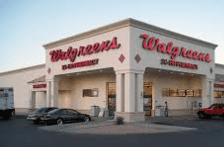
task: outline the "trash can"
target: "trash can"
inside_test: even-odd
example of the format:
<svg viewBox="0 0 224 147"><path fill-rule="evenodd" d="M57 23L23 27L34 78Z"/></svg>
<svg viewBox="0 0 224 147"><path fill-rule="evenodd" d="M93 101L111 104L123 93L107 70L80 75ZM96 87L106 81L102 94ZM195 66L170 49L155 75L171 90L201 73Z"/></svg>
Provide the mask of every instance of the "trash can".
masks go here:
<svg viewBox="0 0 224 147"><path fill-rule="evenodd" d="M160 116L165 116L165 110L164 106L161 106L160 109Z"/></svg>
<svg viewBox="0 0 224 147"><path fill-rule="evenodd" d="M99 114L99 110L100 112L99 106L94 106L96 105L92 106L91 107L90 112L90 116L95 117L97 117Z"/></svg>
<svg viewBox="0 0 224 147"><path fill-rule="evenodd" d="M160 106L156 106L155 115L156 116L164 116L164 106L158 105Z"/></svg>

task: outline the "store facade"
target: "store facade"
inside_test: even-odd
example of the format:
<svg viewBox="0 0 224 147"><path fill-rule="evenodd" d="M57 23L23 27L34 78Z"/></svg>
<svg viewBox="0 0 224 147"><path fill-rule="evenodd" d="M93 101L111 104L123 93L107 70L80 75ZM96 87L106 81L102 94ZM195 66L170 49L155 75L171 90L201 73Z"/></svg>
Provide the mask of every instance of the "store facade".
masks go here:
<svg viewBox="0 0 224 147"><path fill-rule="evenodd" d="M215 64L215 49L217 45L182 35L132 19L127 19L109 25L44 45L46 53L46 62L33 79L25 79L26 83L29 87L25 92L27 96L24 98L28 108L34 108L46 106L53 106L71 108L75 109L84 113L89 113L90 107L94 105L105 108L108 112L107 115L123 116L126 122L144 121L145 116L157 116L162 115L157 112L157 106L164 106L167 101L170 115L187 115L192 114L192 109L201 106L206 107L215 102L222 102L224 87L222 81L224 81L224 66L219 64ZM9 83L6 79L7 76L16 76L13 72L9 72L0 74L0 78L6 82L0 86L5 86ZM20 71L24 74L26 71ZM32 69L27 71L32 72Z"/></svg>

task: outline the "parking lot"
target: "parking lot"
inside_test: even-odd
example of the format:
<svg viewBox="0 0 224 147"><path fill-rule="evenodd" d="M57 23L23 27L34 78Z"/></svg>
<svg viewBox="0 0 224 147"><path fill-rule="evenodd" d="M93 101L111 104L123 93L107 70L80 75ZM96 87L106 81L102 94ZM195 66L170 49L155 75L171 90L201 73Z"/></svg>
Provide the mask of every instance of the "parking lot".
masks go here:
<svg viewBox="0 0 224 147"><path fill-rule="evenodd" d="M13 119L9 120L4 120L0 119L0 141L1 147L16 146L35 146L33 147L42 146L75 146L73 145L82 146L110 146L137 146L141 145L164 146L203 146L224 146L224 134L223 136L224 128L224 121L218 118L214 118L210 120L200 120L195 116L169 117L167 118L163 117L147 118L146 122L152 124L166 126L175 126L192 128L196 128L198 129L193 131L167 132L156 133L152 134L148 133L124 134L109 135L82 133L70 133L45 130L40 128L46 127L50 128L56 125L51 125L47 126L43 124L35 125L31 122L26 120L26 116L18 115ZM74 126L84 125L81 123L76 123L72 124L65 124L60 127L70 126ZM92 123L99 124L103 121L94 120ZM100 127L95 129L101 130L104 128Z"/></svg>

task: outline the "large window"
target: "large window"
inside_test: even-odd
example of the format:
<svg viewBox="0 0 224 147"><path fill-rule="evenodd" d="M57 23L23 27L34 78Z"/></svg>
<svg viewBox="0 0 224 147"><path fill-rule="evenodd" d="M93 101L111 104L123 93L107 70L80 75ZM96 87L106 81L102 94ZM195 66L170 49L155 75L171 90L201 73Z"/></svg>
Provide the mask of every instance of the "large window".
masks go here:
<svg viewBox="0 0 224 147"><path fill-rule="evenodd" d="M99 92L98 88L93 88L95 89L83 89L83 97L98 97L99 93Z"/></svg>
<svg viewBox="0 0 224 147"><path fill-rule="evenodd" d="M214 97L217 98L224 98L224 91L214 91Z"/></svg>
<svg viewBox="0 0 224 147"><path fill-rule="evenodd" d="M177 89L167 88L163 88L162 91L162 96L167 97L187 97L185 96L192 97L201 97L201 90L199 89L193 89L195 90L191 89Z"/></svg>

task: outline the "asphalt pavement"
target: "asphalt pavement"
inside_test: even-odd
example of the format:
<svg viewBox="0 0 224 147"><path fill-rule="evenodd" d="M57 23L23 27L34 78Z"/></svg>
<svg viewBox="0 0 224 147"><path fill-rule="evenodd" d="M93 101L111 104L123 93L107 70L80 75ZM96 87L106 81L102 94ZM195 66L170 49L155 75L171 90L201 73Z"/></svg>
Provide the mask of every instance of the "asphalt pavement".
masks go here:
<svg viewBox="0 0 224 147"><path fill-rule="evenodd" d="M200 120L194 116L175 117L163 118L147 118L146 122L150 123L152 125L157 125L174 127L178 126L179 127L196 128L199 130L189 131L185 131L165 133L158 133L154 134L146 133L122 134L110 135L101 134L79 133L71 133L52 131L47 131L41 128L48 127L50 128L56 125L51 125L47 126L43 124L35 125L31 122L26 120L26 116L17 116L13 119L9 120L4 120L0 119L0 147L40 147L51 146L49 147L80 146L84 147L87 146L95 146L99 147L102 146L113 147L126 146L130 147L143 146L159 146L164 147L168 146L173 147L197 147L201 146L206 147L220 147L224 146L224 121L218 118L214 118L210 120ZM81 125L81 123L77 123L73 124L66 124L61 126L74 125ZM100 126L97 130L103 130Z"/></svg>
<svg viewBox="0 0 224 147"><path fill-rule="evenodd" d="M151 121L142 122L130 123L126 123L123 125L115 125L115 121L114 120L100 119L95 118L93 121L87 122L66 124L62 125L45 126L38 128L40 129L48 131L52 131L65 133L74 134L84 134L105 135L117 135L138 134L147 134L166 133L174 132L187 131L197 131L197 128L182 127L166 125L162 125L149 122Z"/></svg>

